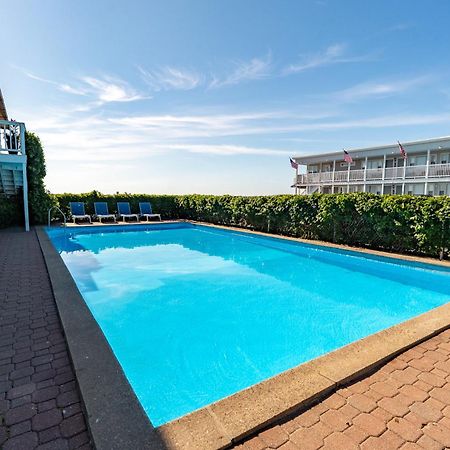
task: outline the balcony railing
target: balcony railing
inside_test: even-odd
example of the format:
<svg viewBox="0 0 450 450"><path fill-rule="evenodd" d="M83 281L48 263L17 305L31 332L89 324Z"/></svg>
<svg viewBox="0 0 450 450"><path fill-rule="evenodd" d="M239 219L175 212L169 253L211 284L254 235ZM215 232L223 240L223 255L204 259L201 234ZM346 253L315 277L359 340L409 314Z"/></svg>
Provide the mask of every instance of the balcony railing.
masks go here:
<svg viewBox="0 0 450 450"><path fill-rule="evenodd" d="M311 184L338 183L340 184L349 182L384 180L421 179L426 178L428 169L428 179L435 178L450 177L450 164L432 164L428 166L426 165L384 168L384 179L383 178L383 168L369 169L356 169L348 171L323 172L298 175L297 183L306 185Z"/></svg>
<svg viewBox="0 0 450 450"><path fill-rule="evenodd" d="M0 154L25 155L25 128L24 124L20 122L0 120Z"/></svg>

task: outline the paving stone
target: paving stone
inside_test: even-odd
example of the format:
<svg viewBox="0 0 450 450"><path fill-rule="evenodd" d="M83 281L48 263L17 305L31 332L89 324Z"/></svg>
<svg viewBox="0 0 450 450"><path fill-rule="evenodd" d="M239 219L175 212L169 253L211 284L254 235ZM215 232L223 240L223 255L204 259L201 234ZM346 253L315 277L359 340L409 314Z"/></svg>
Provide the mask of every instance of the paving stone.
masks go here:
<svg viewBox="0 0 450 450"><path fill-rule="evenodd" d="M39 442L40 444L59 439L61 438L61 434L60 429L58 425L56 425L41 431L38 434L39 438Z"/></svg>
<svg viewBox="0 0 450 450"><path fill-rule="evenodd" d="M14 399L28 395L33 393L36 387L34 383L29 383L21 386L10 389L7 394L7 398L11 400Z"/></svg>
<svg viewBox="0 0 450 450"><path fill-rule="evenodd" d="M443 446L450 447L450 429L446 428L439 424L433 422L428 424L422 429L424 434L443 445Z"/></svg>
<svg viewBox="0 0 450 450"><path fill-rule="evenodd" d="M38 444L38 438L37 433L32 432L28 432L12 438L8 439L3 445L3 450L27 450L34 449Z"/></svg>
<svg viewBox="0 0 450 450"><path fill-rule="evenodd" d="M347 420L346 416L338 410L334 410L332 409L327 411L320 416L320 421L324 423L328 427L333 430L339 431L343 431L351 425L351 422Z"/></svg>
<svg viewBox="0 0 450 450"><path fill-rule="evenodd" d="M70 392L65 392L57 396L57 403L58 407L65 407L71 405L71 404L79 402L79 397L77 392L75 391L68 391Z"/></svg>
<svg viewBox="0 0 450 450"><path fill-rule="evenodd" d="M384 398L378 402L378 405L383 409L391 413L392 415L397 416L403 416L407 414L409 410L407 405L399 401L397 397L393 397L395 398Z"/></svg>
<svg viewBox="0 0 450 450"><path fill-rule="evenodd" d="M328 436L324 440L324 445L321 449L328 450L358 450L359 446L352 441L349 437L342 433L335 432Z"/></svg>
<svg viewBox="0 0 450 450"><path fill-rule="evenodd" d="M31 418L37 413L35 404L28 403L30 404L23 405L16 408L10 409L5 413L4 421L6 425L11 425L22 422Z"/></svg>
<svg viewBox="0 0 450 450"><path fill-rule="evenodd" d="M286 442L289 438L289 435L278 425L271 428L260 433L259 436L267 445L270 448L276 449Z"/></svg>
<svg viewBox="0 0 450 450"><path fill-rule="evenodd" d="M87 432L83 432L69 439L69 447L71 450L80 447L81 445L89 443L90 439L90 438ZM290 450L286 448L285 450ZM284 447L280 447L281 449Z"/></svg>
<svg viewBox="0 0 450 450"><path fill-rule="evenodd" d="M66 439L58 439L57 440L51 441L44 444L39 445L36 449L37 450L67 450L69 449L69 445Z"/></svg>
<svg viewBox="0 0 450 450"><path fill-rule="evenodd" d="M59 424L62 420L62 414L60 410L56 409L52 409L47 411L40 413L33 417L32 422L32 429L36 431L41 431L43 430Z"/></svg>
<svg viewBox="0 0 450 450"><path fill-rule="evenodd" d="M51 399L55 399L58 396L59 392L59 388L56 386L50 386L36 391L33 393L32 398L33 402L43 402Z"/></svg>
<svg viewBox="0 0 450 450"><path fill-rule="evenodd" d="M350 405L355 407L357 409L362 412L366 412L367 413L375 409L377 406L376 402L372 399L368 397L361 394L352 394L347 400Z"/></svg>
<svg viewBox="0 0 450 450"><path fill-rule="evenodd" d="M78 414L63 420L60 426L62 436L67 437L72 437L86 429L84 418L82 414Z"/></svg>
<svg viewBox="0 0 450 450"><path fill-rule="evenodd" d="M370 436L380 436L386 429L386 423L382 420L375 416L371 414L366 413L362 413L353 419L353 424Z"/></svg>
<svg viewBox="0 0 450 450"><path fill-rule="evenodd" d="M395 433L400 436L403 440L411 442L417 441L422 434L422 431L415 426L409 421L403 418L394 417L388 424L388 428Z"/></svg>

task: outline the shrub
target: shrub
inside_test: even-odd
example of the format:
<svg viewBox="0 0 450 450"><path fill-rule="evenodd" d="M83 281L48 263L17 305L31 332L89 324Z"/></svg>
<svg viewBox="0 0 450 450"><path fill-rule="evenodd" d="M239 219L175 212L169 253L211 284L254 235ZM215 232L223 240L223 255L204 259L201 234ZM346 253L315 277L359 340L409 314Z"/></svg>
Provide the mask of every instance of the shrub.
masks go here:
<svg viewBox="0 0 450 450"><path fill-rule="evenodd" d="M21 200L18 197L20 196L0 196L0 228L2 228L17 224L21 221L23 217Z"/></svg>
<svg viewBox="0 0 450 450"><path fill-rule="evenodd" d="M27 131L25 137L27 160L27 172L30 222L34 224L40 224L45 223L47 210L52 204L52 198L45 189L44 180L46 173L45 160L44 153L40 139L36 134Z"/></svg>
<svg viewBox="0 0 450 450"><path fill-rule="evenodd" d="M154 209L166 219L185 219L246 228L259 231L277 233L307 239L318 239L335 243L406 253L437 256L443 250L446 254L450 245L450 197L419 197L403 195L383 196L367 193L341 194L316 194L309 196L279 195L271 196L155 195L127 194L105 195L95 191L85 194L61 194L53 196L65 213L69 214L68 201L85 201L87 213L93 214L93 201L107 201L111 213L116 213L116 201L129 201L133 210L138 211L138 201L151 201Z"/></svg>

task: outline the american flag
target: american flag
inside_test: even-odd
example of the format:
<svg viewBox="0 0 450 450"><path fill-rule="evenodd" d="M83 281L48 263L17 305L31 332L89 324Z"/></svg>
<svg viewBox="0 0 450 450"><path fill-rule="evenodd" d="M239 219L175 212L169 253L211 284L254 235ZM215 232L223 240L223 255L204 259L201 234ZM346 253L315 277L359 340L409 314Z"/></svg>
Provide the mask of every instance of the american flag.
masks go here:
<svg viewBox="0 0 450 450"><path fill-rule="evenodd" d="M401 143L398 140L398 145L400 153L404 159L407 159L407 153Z"/></svg>
<svg viewBox="0 0 450 450"><path fill-rule="evenodd" d="M291 158L290 159L290 163L292 168L294 169L298 169L298 165L299 167L298 163Z"/></svg>
<svg viewBox="0 0 450 450"><path fill-rule="evenodd" d="M354 161L353 160L352 158L346 150L342 150L344 151L344 161L350 164Z"/></svg>

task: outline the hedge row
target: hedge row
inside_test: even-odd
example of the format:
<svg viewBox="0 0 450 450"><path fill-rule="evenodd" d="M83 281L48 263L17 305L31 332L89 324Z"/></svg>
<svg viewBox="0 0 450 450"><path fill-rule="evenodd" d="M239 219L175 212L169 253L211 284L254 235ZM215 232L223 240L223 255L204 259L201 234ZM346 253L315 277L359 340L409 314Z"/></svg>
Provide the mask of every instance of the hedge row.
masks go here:
<svg viewBox="0 0 450 450"><path fill-rule="evenodd" d="M443 252L447 255L450 244L450 197L446 196L436 197L388 195L378 195L366 193L344 194L317 194L310 196L283 195L246 197L240 196L182 195L138 195L127 194L103 195L95 191L87 194L63 194L54 196L54 200L68 213L68 201L82 201L86 203L87 213L93 214L93 201L107 201L111 212L116 212L116 201L129 201L133 211L138 211L138 201L151 201L155 212L160 213L165 219L186 219L234 226L309 239L316 239L330 242L397 252L436 256Z"/></svg>
<svg viewBox="0 0 450 450"><path fill-rule="evenodd" d="M0 228L3 228L21 223L23 220L22 202L20 200L18 196L0 196Z"/></svg>

